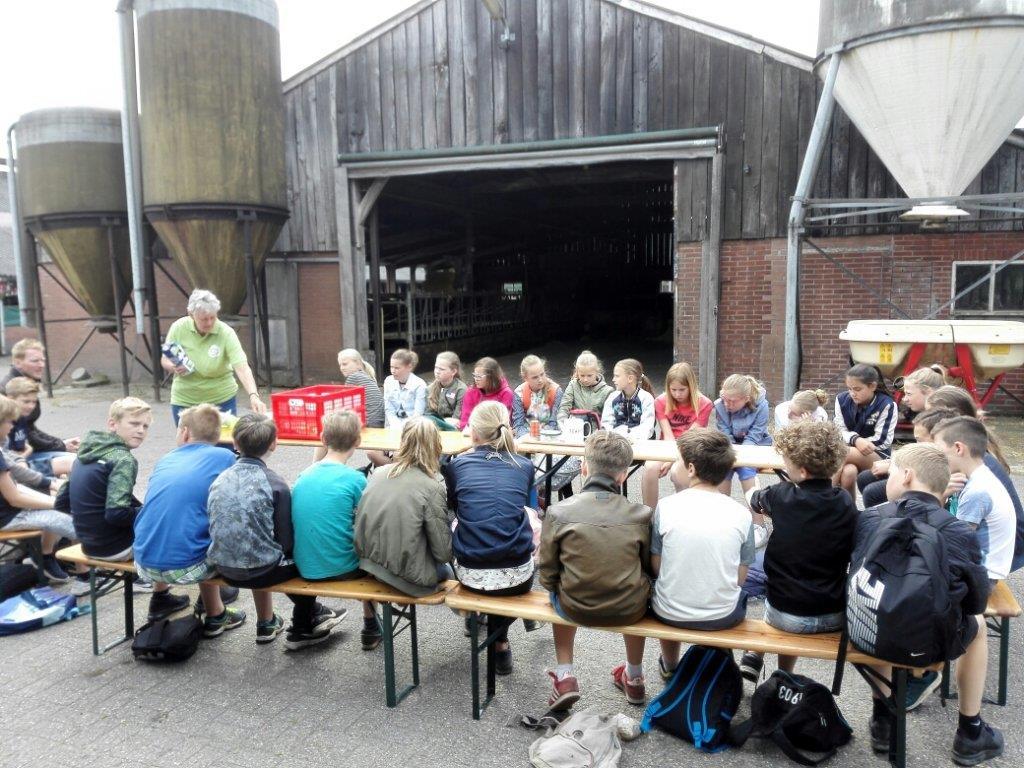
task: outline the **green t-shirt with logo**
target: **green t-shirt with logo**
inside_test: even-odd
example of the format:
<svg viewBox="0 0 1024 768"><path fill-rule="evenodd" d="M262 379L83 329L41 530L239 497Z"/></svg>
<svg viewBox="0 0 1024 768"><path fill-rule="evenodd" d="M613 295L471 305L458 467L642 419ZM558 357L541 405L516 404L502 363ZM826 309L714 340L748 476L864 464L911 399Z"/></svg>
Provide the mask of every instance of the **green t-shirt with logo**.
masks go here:
<svg viewBox="0 0 1024 768"><path fill-rule="evenodd" d="M174 375L171 391L171 404L181 406L190 406L205 403L220 404L234 397L238 390L233 369L236 365L247 362L247 357L234 330L218 319L210 333L204 336L198 333L192 318L188 316L176 320L168 331L165 341L178 343L195 366L195 371L185 376Z"/></svg>

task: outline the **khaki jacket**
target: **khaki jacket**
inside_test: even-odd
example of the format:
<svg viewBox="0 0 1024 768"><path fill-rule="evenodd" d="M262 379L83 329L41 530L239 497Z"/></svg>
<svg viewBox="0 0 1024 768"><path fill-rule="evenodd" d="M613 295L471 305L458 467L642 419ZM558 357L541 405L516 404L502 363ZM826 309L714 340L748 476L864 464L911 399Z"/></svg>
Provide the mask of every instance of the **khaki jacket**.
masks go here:
<svg viewBox="0 0 1024 768"><path fill-rule="evenodd" d="M544 588L557 594L562 608L567 616L578 623L601 626L635 623L646 613L651 590L650 546L652 511L644 505L631 503L621 495L610 477L592 476L585 482L582 492L549 508L543 521L539 557L539 579Z"/></svg>
<svg viewBox="0 0 1024 768"><path fill-rule="evenodd" d="M360 560L359 567L376 578L407 594L421 596L435 592L438 581L437 566L451 560L451 532L448 519L446 489L441 476L429 477L418 469L408 469L395 477L388 477L392 464L379 468L371 475L356 510L354 528L355 548Z"/></svg>

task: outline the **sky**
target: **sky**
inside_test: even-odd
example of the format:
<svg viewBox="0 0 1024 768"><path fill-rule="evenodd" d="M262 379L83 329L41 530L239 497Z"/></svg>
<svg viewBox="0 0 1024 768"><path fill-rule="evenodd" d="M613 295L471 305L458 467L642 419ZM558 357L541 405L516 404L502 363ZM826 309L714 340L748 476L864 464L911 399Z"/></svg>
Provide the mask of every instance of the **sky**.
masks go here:
<svg viewBox="0 0 1024 768"><path fill-rule="evenodd" d="M5 131L22 114L36 109L65 106L88 106L121 109L117 0L4 0L2 6L4 39L0 47L0 127ZM282 75L287 78L415 3L410 0L278 0L281 37ZM817 32L817 0L785 0L787 13L779 13L780 3L761 0L657 0L655 4L758 37L792 50L813 56ZM1 144L0 156L6 156L6 143Z"/></svg>

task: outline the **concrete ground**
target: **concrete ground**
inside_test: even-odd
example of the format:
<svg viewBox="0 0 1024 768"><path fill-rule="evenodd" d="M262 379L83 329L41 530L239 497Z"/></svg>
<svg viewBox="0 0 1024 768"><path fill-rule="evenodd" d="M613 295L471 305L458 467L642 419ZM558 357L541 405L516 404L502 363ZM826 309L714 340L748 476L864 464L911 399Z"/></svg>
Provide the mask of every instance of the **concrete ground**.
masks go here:
<svg viewBox="0 0 1024 768"><path fill-rule="evenodd" d="M392 711L384 706L382 653L359 650L359 607L349 603L349 613L336 640L299 653L284 653L282 643L256 646L253 621L217 639L204 641L193 659L178 666L135 663L126 644L98 658L91 655L88 617L3 640L0 670L0 764L6 768L60 764L86 768L187 766L191 768L424 765L469 766L526 765L528 745L538 735L515 725L518 714L543 712L549 685L543 669L554 662L549 629L526 634L519 623L509 633L516 658L513 675L498 680L498 697L478 723L469 717L469 641L462 635L462 621L443 607L420 609L421 688ZM773 745L756 742L718 756L705 756L688 745L656 732L624 745L623 766L688 765L762 766L787 762ZM610 683L609 670L624 659L621 639L604 632L582 629L577 639L577 670L584 694L578 706L641 716ZM935 696L909 717L909 764L917 767L947 764L956 721L955 702L943 707ZM120 390L62 391L43 404L42 427L66 437L103 426L107 404ZM1024 672L1021 622L1013 624L1009 706L985 705L984 716L1007 733L1008 751L995 765L1024 765ZM829 764L839 766L885 765L871 753L866 731L870 708L867 685L849 667L839 705L856 732L855 739ZM159 404L148 441L137 452L141 466L138 496L155 461L174 444L168 405ZM310 462L310 450L283 447L270 459L270 465L291 481ZM111 638L121 625L120 596L115 594L100 602L101 631ZM831 680L832 664L803 660L797 670L826 683ZM657 647L651 643L645 657L652 694L657 692ZM397 644L400 680L408 676L407 634ZM994 695L996 647L990 643L989 695ZM1018 599L1024 599L1024 579L1019 572L1009 581ZM251 597L244 591L238 604L253 617ZM136 616L145 615L148 596L136 597ZM276 609L287 614L287 598L275 596ZM761 616L761 606L755 603L750 615Z"/></svg>

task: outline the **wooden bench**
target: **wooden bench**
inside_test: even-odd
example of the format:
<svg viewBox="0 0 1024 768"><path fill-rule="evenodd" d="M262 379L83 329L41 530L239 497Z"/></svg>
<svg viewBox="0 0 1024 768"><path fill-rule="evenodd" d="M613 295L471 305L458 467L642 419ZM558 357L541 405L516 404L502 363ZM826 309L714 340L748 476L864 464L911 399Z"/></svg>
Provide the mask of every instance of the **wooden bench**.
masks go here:
<svg viewBox="0 0 1024 768"><path fill-rule="evenodd" d="M21 553L22 557L29 556L36 568L40 583L47 580L42 563L42 530L33 530L0 531L0 557L10 554L16 554Z"/></svg>
<svg viewBox="0 0 1024 768"><path fill-rule="evenodd" d="M984 615L986 627L990 637L999 638L999 663L997 683L997 697L992 703L1005 706L1008 699L1008 672L1010 629L1010 620L1021 615L1021 608L1005 581L1000 580L995 585L990 594ZM947 663L943 670L942 694L943 698L955 698L951 692L951 665Z"/></svg>
<svg viewBox="0 0 1024 768"><path fill-rule="evenodd" d="M759 620L747 619L730 630L706 631L680 629L646 617L639 622L626 626L584 627L616 633L729 649L781 654L839 661L841 632L801 635L782 632ZM468 615L470 620L472 715L476 720L495 695L495 665L494 644L501 630L497 628L481 642L477 614L532 620L569 626L582 626L566 620L555 612L546 593L535 591L516 597L491 597L458 586L447 594L445 601L450 608ZM870 665L889 665L849 646L844 657L875 690L880 682L891 689L887 704L895 717L889 752L890 763L897 768L906 768L906 693L909 668L893 666L892 680L882 678ZM479 656L486 652L486 697L481 703L479 685ZM838 688L842 667L838 667L834 685Z"/></svg>
<svg viewBox="0 0 1024 768"><path fill-rule="evenodd" d="M310 581L295 579L270 587L267 591L287 594L377 602L381 604L385 669L385 700L388 707L394 707L419 685L419 665L416 609L417 605L442 605L448 591L456 586L456 581L443 581L438 592L422 597L413 597L400 592L370 576L357 579L341 581ZM89 570L92 626L93 654L99 655L134 637L134 614L132 580L137 572L133 561L111 562L90 558L83 553L80 544L59 551L56 557L65 561L87 566ZM99 648L96 602L98 598L113 591L120 586L124 593L125 635L103 648ZM410 637L412 683L399 692L396 686L394 640L407 629ZM221 579L211 579L210 583L221 585L226 583Z"/></svg>

